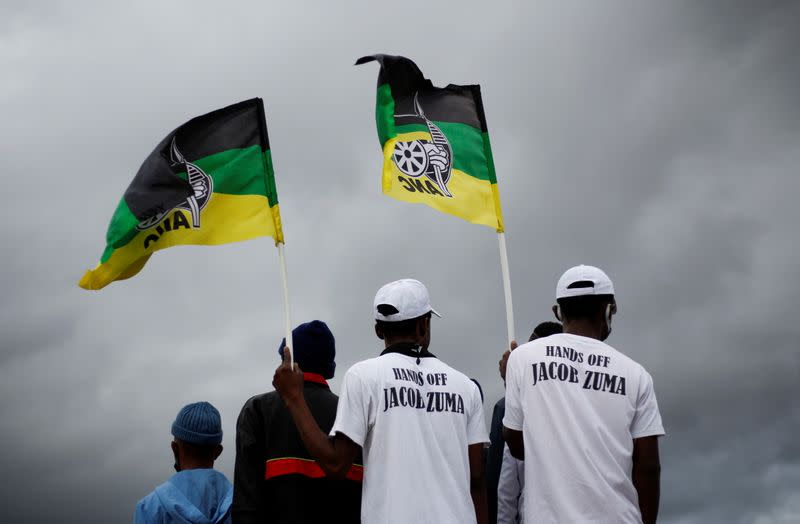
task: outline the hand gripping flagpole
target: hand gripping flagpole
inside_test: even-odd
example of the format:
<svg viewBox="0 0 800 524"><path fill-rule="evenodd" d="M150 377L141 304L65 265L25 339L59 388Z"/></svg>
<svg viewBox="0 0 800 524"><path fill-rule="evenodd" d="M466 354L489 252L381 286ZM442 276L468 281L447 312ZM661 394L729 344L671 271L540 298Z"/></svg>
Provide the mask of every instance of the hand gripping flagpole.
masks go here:
<svg viewBox="0 0 800 524"><path fill-rule="evenodd" d="M284 324L286 344L290 349L290 364L293 370L294 364L294 349L292 337L292 333L290 315L290 311L288 285L288 279L284 248L284 242L277 243L277 244L283 288Z"/></svg>
<svg viewBox="0 0 800 524"><path fill-rule="evenodd" d="M501 268L503 282L506 310L507 332L509 347L514 338L514 320L512 299L507 250L504 232L498 230L498 236L500 256Z"/></svg>

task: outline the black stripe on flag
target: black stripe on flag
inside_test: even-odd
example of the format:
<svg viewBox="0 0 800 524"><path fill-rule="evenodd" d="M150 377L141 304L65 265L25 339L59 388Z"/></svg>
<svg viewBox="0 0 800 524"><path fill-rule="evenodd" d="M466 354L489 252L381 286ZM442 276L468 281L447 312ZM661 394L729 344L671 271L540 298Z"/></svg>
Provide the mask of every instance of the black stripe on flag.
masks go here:
<svg viewBox="0 0 800 524"><path fill-rule="evenodd" d="M457 85L451 84L444 88L435 87L424 75L413 61L405 57L379 54L358 58L356 65L377 61L381 67L378 78L378 86L385 84L390 85L395 105L395 115L413 115L395 117L396 125L425 123L421 118L413 116L416 112L414 106L414 96L419 92L419 100L426 117L433 121L463 123L486 132L484 120L481 114L480 90L478 85Z"/></svg>
<svg viewBox="0 0 800 524"><path fill-rule="evenodd" d="M172 208L186 200L193 192L189 182L176 175L184 170L183 164L173 165L170 158L170 149L174 137L177 148L188 162L192 162L216 153L258 145L265 151L269 148L263 114L263 101L259 98L254 98L206 114L192 119L176 129L164 138L144 161L123 197L131 212L139 219L145 219Z"/></svg>

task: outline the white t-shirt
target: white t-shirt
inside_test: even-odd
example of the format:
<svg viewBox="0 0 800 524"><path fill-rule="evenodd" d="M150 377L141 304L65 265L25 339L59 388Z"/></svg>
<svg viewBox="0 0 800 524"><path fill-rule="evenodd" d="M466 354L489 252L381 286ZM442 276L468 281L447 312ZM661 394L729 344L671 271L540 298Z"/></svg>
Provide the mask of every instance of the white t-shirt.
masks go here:
<svg viewBox="0 0 800 524"><path fill-rule="evenodd" d="M664 434L651 377L641 365L599 340L568 334L557 334L522 345L511 353L507 368L505 427L523 432L525 454L524 519L527 524L566 522L621 523L642 523L637 497L632 481L632 461L633 439Z"/></svg>
<svg viewBox="0 0 800 524"><path fill-rule="evenodd" d="M524 461L518 460L511 455L509 448L505 445L503 451L501 470L498 483L497 504L497 524L523 524L524 488Z"/></svg>
<svg viewBox="0 0 800 524"><path fill-rule="evenodd" d="M389 352L379 357L356 363L346 373L341 389L336 418L330 434L342 433L362 447L364 463L361 518L364 523L440 524L445 523L475 523L476 517L470 491L470 471L467 445L488 442L481 397L477 387L468 377L433 357L417 358Z"/></svg>

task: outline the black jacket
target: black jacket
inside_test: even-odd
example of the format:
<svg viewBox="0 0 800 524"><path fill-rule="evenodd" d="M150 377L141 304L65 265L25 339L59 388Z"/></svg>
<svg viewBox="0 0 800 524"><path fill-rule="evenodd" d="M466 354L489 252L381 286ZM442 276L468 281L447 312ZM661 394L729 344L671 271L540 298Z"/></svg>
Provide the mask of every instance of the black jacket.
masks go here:
<svg viewBox="0 0 800 524"><path fill-rule="evenodd" d="M308 454L284 403L276 391L249 398L242 409L237 422L236 453L232 515L234 524L299 523L340 522L344 524L360 522L361 485L362 468L354 466L345 480L328 479L319 466ZM306 374L304 396L312 414L322 430L328 434L334 422L338 399L321 376Z"/></svg>

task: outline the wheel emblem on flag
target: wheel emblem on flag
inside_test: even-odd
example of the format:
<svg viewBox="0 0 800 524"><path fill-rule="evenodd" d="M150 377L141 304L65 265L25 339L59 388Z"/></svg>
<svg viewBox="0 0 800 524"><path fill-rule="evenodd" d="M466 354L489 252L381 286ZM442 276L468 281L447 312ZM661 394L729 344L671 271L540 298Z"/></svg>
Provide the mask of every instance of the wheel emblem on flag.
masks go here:
<svg viewBox="0 0 800 524"><path fill-rule="evenodd" d="M213 192L213 179L198 166L186 160L177 147L174 136L170 148L170 159L173 168L181 166L187 173L189 182L194 192L185 201L170 209L162 211L151 217L143 220L137 225L137 229L145 230L155 226L169 213L175 209L181 209L189 211L192 219L192 228L200 228L200 212L208 203Z"/></svg>
<svg viewBox="0 0 800 524"><path fill-rule="evenodd" d="M393 159L398 168L405 174L412 177L418 177L423 175L429 167L428 156L421 141L416 141L409 142L396 142Z"/></svg>
<svg viewBox="0 0 800 524"><path fill-rule="evenodd" d="M406 115L396 114L395 117L404 117L413 116L424 120L431 136L431 140L397 141L392 156L393 162L400 171L410 177L416 178L424 175L434 183L446 197L453 197L446 186L451 177L452 165L452 149L449 142L441 129L426 117L419 101L419 92L414 95L414 114Z"/></svg>

